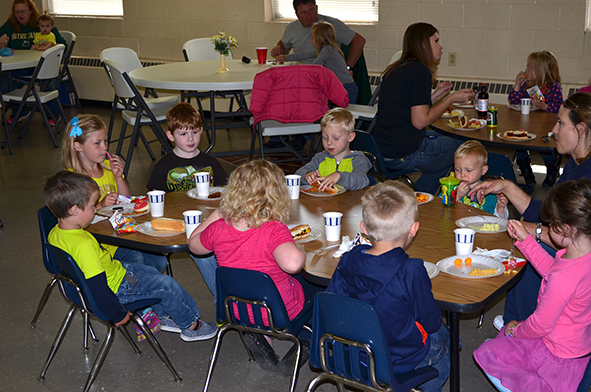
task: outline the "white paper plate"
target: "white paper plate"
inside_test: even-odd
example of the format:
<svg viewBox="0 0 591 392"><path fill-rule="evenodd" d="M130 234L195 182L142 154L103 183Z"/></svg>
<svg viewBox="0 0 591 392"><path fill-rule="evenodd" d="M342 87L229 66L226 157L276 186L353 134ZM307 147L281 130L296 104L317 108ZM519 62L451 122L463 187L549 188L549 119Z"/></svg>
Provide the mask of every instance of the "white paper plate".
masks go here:
<svg viewBox="0 0 591 392"><path fill-rule="evenodd" d="M486 127L487 125L487 120L484 119L472 118L468 120L471 121L475 120L479 122L480 122L481 126L478 128L463 128L455 127L451 126L448 122L447 126L455 130L462 131L472 131L479 130Z"/></svg>
<svg viewBox="0 0 591 392"><path fill-rule="evenodd" d="M452 114L445 114L445 113L440 117L443 118L450 118L462 116L464 115L464 111L459 109L453 109Z"/></svg>
<svg viewBox="0 0 591 392"><path fill-rule="evenodd" d="M513 105L508 105L508 109L509 108L515 111L521 111L521 106L520 104L517 104ZM532 111L541 110L537 107L532 105L530 109L530 111Z"/></svg>
<svg viewBox="0 0 591 392"><path fill-rule="evenodd" d="M141 216L146 214L150 211L149 204L148 209L143 212L139 213L134 213L134 209L135 205L134 203L123 203L120 204L104 207L98 210L97 214L104 216L109 217L114 213L114 211L120 210L124 216L135 217Z"/></svg>
<svg viewBox="0 0 591 392"><path fill-rule="evenodd" d="M504 265L493 258L472 254L468 256L461 256L455 255L439 261L437 265L440 271L457 277L472 279L478 279L487 278L500 275L505 271ZM488 268L493 268L497 270L496 274L488 276L470 276L469 273L475 268L481 269ZM454 261L459 258L464 259L468 257L472 258L472 262L469 266L463 263L459 266L455 265Z"/></svg>
<svg viewBox="0 0 591 392"><path fill-rule="evenodd" d="M486 220L480 217L474 216L467 217L456 220L455 224L459 227L467 227L473 229L478 233L496 233L505 232L507 229L508 220L493 216L486 216ZM496 231L488 231L482 230L481 226L485 224L487 223L496 223L500 225L500 229Z"/></svg>
<svg viewBox="0 0 591 392"><path fill-rule="evenodd" d="M210 198L207 196L199 196L196 188L194 188L187 191L187 196L191 198L203 201L217 201L221 199L221 195L220 197ZM209 193L210 195L217 192L221 192L221 193L225 192L226 187L210 187L209 189Z"/></svg>
<svg viewBox="0 0 591 392"><path fill-rule="evenodd" d="M417 200L418 205L425 204L431 202L434 198L434 196L432 194L424 192L418 192L414 191L418 198L419 193L420 194L426 195L428 198L428 200L426 201L420 202Z"/></svg>
<svg viewBox="0 0 591 392"><path fill-rule="evenodd" d="M475 108L475 107L474 103L454 103L453 105L460 108Z"/></svg>
<svg viewBox="0 0 591 392"><path fill-rule="evenodd" d="M503 136L503 133L499 133L498 132L497 137L506 141L513 142L526 142L535 139L537 136L538 135L528 132L528 138L527 140L523 140L511 139Z"/></svg>
<svg viewBox="0 0 591 392"><path fill-rule="evenodd" d="M433 263L428 262L424 261L424 266L427 271L429 278L432 279L439 274L439 268Z"/></svg>
<svg viewBox="0 0 591 392"><path fill-rule="evenodd" d="M347 189L343 186L339 184L334 184L334 185L337 189L337 193L332 195L324 192L311 192L310 190L311 186L309 185L305 185L301 186L300 191L300 192L310 196L319 197L331 197L339 195L345 192L346 192Z"/></svg>
<svg viewBox="0 0 591 392"><path fill-rule="evenodd" d="M170 237L185 233L185 229L181 232L177 232L161 230L156 230L152 228L151 222L145 222L137 226L137 230L141 233L147 235L157 237Z"/></svg>
<svg viewBox="0 0 591 392"><path fill-rule="evenodd" d="M321 237L322 233L319 229L315 228L311 228L311 230L310 234L306 237L302 239L295 241L298 243L305 243L313 241Z"/></svg>

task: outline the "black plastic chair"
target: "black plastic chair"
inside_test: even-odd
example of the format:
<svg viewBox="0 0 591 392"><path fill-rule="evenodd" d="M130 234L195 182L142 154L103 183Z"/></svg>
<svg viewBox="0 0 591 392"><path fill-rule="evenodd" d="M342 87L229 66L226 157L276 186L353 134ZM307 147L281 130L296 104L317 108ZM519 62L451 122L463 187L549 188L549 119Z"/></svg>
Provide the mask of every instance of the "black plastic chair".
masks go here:
<svg viewBox="0 0 591 392"><path fill-rule="evenodd" d="M241 337L243 332L250 332L270 336L278 339L291 341L298 347L290 387L290 392L294 391L297 379L298 367L301 355L301 344L299 339L296 335L304 328L309 329L305 324L309 321L312 315L312 301L306 302L301 312L293 320L289 319L284 303L272 279L266 274L257 271L224 267L218 267L216 271L217 307L217 324L227 322L218 331L210 359L210 364L204 388L204 392L208 390L214 368L219 352L223 335L229 330L235 330L239 332ZM261 310L268 316L269 325L264 325ZM252 307L253 322L250 321L248 307ZM238 308L239 319L235 314L234 305ZM251 362L254 360L247 348Z"/></svg>
<svg viewBox="0 0 591 392"><path fill-rule="evenodd" d="M43 380L50 364L64 338L76 309L81 308L86 312L94 315L106 324L109 328L108 333L99 352L91 370L84 389L87 392L96 378L105 360L114 339L115 325L100 309L89 288L84 275L72 257L61 249L49 244L48 248L53 254L59 268L58 279L60 290L66 299L72 303L53 344L47 359L38 379ZM132 313L131 320L139 327L154 350L169 369L178 383L181 379L151 331L137 311L161 302L157 298L152 298L126 304L125 308ZM131 345L137 355L142 354L125 327L125 325L117 328Z"/></svg>
<svg viewBox="0 0 591 392"><path fill-rule="evenodd" d="M407 175L412 171L392 171L388 169L381 151L376 141L370 133L360 130L355 130L356 136L353 142L353 149L363 151L373 164L370 173L380 181L392 180L402 180L408 184L413 190L417 190L414 183Z"/></svg>
<svg viewBox="0 0 591 392"><path fill-rule="evenodd" d="M439 375L438 371L430 366L419 368L406 373L397 374L393 373L389 349L378 317L373 306L356 299L325 292L316 294L314 309L312 339L310 349L310 366L322 369L322 372L310 380L306 391L313 391L319 384L329 381L336 383L339 391L344 392L345 386L366 391L384 391L405 392Z"/></svg>

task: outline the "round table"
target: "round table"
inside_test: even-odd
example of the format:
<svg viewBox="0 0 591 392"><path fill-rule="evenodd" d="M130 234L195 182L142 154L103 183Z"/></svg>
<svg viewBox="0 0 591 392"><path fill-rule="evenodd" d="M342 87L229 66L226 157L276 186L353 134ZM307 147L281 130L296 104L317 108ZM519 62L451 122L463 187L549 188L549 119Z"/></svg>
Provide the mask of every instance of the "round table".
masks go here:
<svg viewBox="0 0 591 392"><path fill-rule="evenodd" d="M1 56L2 60L2 71L8 71L36 67L41 57L44 52L40 51L26 50L15 50L13 56Z"/></svg>

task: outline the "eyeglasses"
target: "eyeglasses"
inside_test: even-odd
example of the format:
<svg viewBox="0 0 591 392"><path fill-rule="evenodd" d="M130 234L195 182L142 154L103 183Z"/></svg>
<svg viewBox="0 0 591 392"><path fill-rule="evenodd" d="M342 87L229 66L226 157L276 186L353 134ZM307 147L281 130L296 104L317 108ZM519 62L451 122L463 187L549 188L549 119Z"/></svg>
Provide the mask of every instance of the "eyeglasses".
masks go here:
<svg viewBox="0 0 591 392"><path fill-rule="evenodd" d="M15 10L13 13L16 15L23 14L25 14L31 11L29 10Z"/></svg>

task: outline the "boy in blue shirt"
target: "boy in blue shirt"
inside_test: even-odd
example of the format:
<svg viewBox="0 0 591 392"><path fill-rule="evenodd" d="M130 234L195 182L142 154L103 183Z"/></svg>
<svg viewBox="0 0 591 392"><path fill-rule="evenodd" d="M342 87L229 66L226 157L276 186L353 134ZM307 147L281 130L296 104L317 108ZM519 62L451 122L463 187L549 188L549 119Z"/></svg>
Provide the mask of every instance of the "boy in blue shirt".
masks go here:
<svg viewBox="0 0 591 392"><path fill-rule="evenodd" d="M360 245L343 255L326 291L362 300L374 306L380 320L389 348L394 373L407 372L419 367L432 366L439 370L439 376L418 386L426 392L440 391L448 376L450 368L449 345L449 331L442 323L441 312L435 302L429 277L421 259L410 258L405 252L419 229L417 202L415 194L411 189L397 181L389 181L372 186L362 197L362 215L361 230L371 238L372 245Z"/></svg>
<svg viewBox="0 0 591 392"><path fill-rule="evenodd" d="M193 298L170 276L161 274L153 267L135 263L122 263L113 259L108 251L104 249L90 233L84 230L93 220L99 195L99 187L90 176L68 171L61 171L48 179L44 187L44 199L47 206L58 220L58 224L52 229L48 236L49 243L63 250L72 256L85 276L89 287L101 310L118 326L125 324L129 319L130 313L125 308L125 304L147 298L160 298L161 302L152 306L161 319L161 330L180 333L183 341L193 341L210 339L217 334L217 325L200 320L200 312Z"/></svg>

